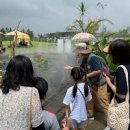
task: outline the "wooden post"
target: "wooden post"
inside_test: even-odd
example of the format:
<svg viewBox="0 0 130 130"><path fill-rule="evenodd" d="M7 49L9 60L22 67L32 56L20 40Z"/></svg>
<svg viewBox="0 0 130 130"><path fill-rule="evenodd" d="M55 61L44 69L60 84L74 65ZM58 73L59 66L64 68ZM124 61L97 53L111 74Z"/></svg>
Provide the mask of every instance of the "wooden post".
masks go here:
<svg viewBox="0 0 130 130"><path fill-rule="evenodd" d="M11 57L14 57L15 55L15 49L17 45L17 44L17 29L15 33L16 33L14 36L14 39L11 45Z"/></svg>
<svg viewBox="0 0 130 130"><path fill-rule="evenodd" d="M11 51L12 55L10 56L14 57L15 55L15 49L17 45L17 37L18 39L17 35L17 31L21 22L21 20L20 20L17 27L15 31L14 40L12 44L12 53Z"/></svg>

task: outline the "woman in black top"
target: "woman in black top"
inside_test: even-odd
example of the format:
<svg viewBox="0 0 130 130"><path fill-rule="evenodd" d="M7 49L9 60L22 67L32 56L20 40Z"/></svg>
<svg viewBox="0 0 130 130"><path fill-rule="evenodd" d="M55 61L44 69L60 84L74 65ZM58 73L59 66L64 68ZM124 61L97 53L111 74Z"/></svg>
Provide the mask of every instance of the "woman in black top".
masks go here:
<svg viewBox="0 0 130 130"><path fill-rule="evenodd" d="M111 58L113 63L121 65L123 65L127 68L128 74L128 79L130 84L130 47L129 43L125 40L121 39L118 39L110 43L109 50L109 54ZM116 85L112 83L109 77L105 74L104 75L106 78L106 80L109 86L115 94L115 97L118 103L120 103L124 101L125 101L126 96L127 92L127 86L124 70L120 67L118 67L116 71L115 79Z"/></svg>

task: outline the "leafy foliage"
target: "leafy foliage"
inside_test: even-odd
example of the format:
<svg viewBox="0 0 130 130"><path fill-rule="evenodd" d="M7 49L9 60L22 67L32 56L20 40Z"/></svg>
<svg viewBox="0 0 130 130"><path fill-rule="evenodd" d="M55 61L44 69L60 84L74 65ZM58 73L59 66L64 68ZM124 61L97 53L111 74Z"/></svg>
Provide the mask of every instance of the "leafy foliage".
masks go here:
<svg viewBox="0 0 130 130"><path fill-rule="evenodd" d="M110 20L106 19L99 19L88 21L88 23L85 23L84 20L85 14L86 16L87 9L84 3L82 1L81 4L80 4L78 9L80 16L79 18L74 21L72 25L67 26L66 29L67 31L76 32L85 32L90 33L94 35L96 34L96 32L99 28L101 24L101 22L107 21L108 22L111 24L113 24Z"/></svg>
<svg viewBox="0 0 130 130"><path fill-rule="evenodd" d="M109 54L105 54L103 51L103 48L108 45L109 45L109 41L110 37L114 35L116 33L111 33L111 34L103 36L92 45L90 45L90 47L93 51L94 52L98 55L104 58L104 59L108 65L110 69L110 73L113 75L114 74L117 67L117 65L113 64L109 56Z"/></svg>
<svg viewBox="0 0 130 130"><path fill-rule="evenodd" d="M89 21L85 28L85 32L88 32L94 35L96 34L96 32L99 28L101 24L101 22L107 21L108 22L112 25L114 24L109 20L107 19L95 19L97 20L93 20Z"/></svg>

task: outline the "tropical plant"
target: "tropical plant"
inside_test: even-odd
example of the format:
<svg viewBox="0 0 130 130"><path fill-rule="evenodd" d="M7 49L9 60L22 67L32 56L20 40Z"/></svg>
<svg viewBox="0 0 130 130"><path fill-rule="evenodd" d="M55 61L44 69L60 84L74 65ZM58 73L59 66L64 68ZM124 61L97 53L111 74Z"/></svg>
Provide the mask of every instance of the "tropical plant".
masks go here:
<svg viewBox="0 0 130 130"><path fill-rule="evenodd" d="M108 54L106 54L102 51L105 46L109 45L110 40L109 42L110 37L111 37L116 33L112 33L108 35L100 36L102 37L93 44L94 45L89 45L89 46L93 51L93 52L102 57L103 57L103 58L106 62L110 69L110 73L113 74L117 68L117 65L113 64Z"/></svg>
<svg viewBox="0 0 130 130"><path fill-rule="evenodd" d="M79 19L76 19L73 23L73 24L66 27L67 32L68 31L75 32L85 32L90 33L95 35L97 30L98 30L101 24L101 22L107 21L108 22L111 24L113 24L110 20L106 19L99 19L87 21L89 22L85 24L84 19L84 18L86 14L87 9L84 3L82 1L78 9L80 14L80 15Z"/></svg>
<svg viewBox="0 0 130 130"><path fill-rule="evenodd" d="M67 26L66 29L67 31L78 32L84 32L85 27L84 18L86 14L87 8L83 2L81 2L81 3L77 9L78 9L79 13L79 19L77 19L74 21L72 25Z"/></svg>
<svg viewBox="0 0 130 130"><path fill-rule="evenodd" d="M116 33L111 33L111 34L100 36L99 40L98 38L97 40L94 44L90 45L90 48L97 54L103 57L104 58L105 58L104 55L103 51L102 51L104 47L108 45L109 43L110 36L111 37Z"/></svg>
<svg viewBox="0 0 130 130"><path fill-rule="evenodd" d="M84 29L82 21L77 19L77 20L74 21L72 25L67 26L66 29L68 32L84 32Z"/></svg>
<svg viewBox="0 0 130 130"><path fill-rule="evenodd" d="M85 26L84 22L84 18L86 14L87 10L87 8L83 2L81 2L81 4L78 9L80 14L80 18L79 22L80 24L78 25L81 25L81 28L84 32L84 24Z"/></svg>
<svg viewBox="0 0 130 130"><path fill-rule="evenodd" d="M87 10L87 8L83 2L80 3L82 4L78 7L78 11L79 9L81 19L83 19L84 16Z"/></svg>
<svg viewBox="0 0 130 130"><path fill-rule="evenodd" d="M84 31L87 32L91 33L91 34L95 35L97 30L98 30L101 24L101 22L107 21L108 22L112 25L114 24L109 20L107 19L95 19L97 20L93 20L89 21L87 25L86 26Z"/></svg>

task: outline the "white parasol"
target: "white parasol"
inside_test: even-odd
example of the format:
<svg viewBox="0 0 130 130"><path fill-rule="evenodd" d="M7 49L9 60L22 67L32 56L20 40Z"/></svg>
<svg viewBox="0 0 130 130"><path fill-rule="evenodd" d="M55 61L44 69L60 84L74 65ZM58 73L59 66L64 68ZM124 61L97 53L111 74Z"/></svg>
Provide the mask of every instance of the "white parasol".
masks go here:
<svg viewBox="0 0 130 130"><path fill-rule="evenodd" d="M82 42L86 42L97 39L95 37L95 36L89 33L77 33L77 34L73 36L72 41Z"/></svg>

